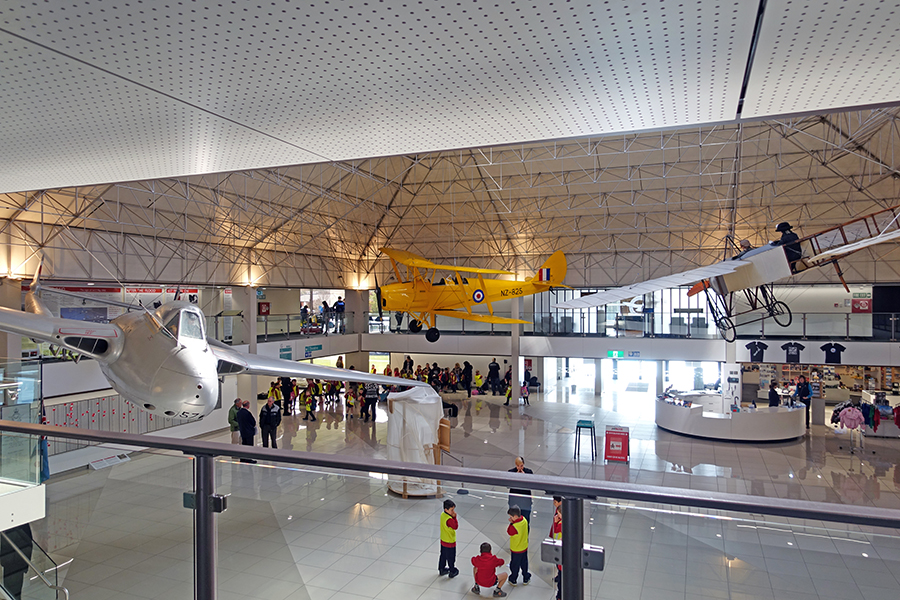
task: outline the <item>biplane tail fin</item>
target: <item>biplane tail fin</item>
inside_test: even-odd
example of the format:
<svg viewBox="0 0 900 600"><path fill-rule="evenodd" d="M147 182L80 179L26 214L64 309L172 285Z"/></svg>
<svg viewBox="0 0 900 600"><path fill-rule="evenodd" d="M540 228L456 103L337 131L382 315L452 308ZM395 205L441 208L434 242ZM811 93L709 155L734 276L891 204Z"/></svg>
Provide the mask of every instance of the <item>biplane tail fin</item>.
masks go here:
<svg viewBox="0 0 900 600"><path fill-rule="evenodd" d="M563 251L556 251L550 257L537 271L533 277L528 280L536 284L544 284L550 286L562 286L562 282L565 278L567 270L567 263Z"/></svg>

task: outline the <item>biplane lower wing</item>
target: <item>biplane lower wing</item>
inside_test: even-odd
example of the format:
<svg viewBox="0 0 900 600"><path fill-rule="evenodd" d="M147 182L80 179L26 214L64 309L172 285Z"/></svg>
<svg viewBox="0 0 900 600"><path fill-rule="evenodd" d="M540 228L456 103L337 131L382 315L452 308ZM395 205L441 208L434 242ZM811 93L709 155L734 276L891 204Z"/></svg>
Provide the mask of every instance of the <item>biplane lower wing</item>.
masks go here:
<svg viewBox="0 0 900 600"><path fill-rule="evenodd" d="M531 322L519 319L515 319L490 315L469 313L461 311L449 310L438 310L433 313L442 316L477 322L499 324L527 324Z"/></svg>
<svg viewBox="0 0 900 600"><path fill-rule="evenodd" d="M698 282L702 280L733 273L745 267L751 266L749 262L741 260L729 260L688 271L605 291L599 292L553 305L553 308L572 309L590 308L624 300L661 290Z"/></svg>

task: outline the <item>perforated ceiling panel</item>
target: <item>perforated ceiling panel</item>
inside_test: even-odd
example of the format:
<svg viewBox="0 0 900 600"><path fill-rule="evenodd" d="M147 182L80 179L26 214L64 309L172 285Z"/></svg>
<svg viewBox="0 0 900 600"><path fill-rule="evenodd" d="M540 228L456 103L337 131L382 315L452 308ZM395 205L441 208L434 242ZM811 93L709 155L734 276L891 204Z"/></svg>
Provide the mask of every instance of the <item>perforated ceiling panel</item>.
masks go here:
<svg viewBox="0 0 900 600"><path fill-rule="evenodd" d="M734 0L593 2L586 0L543 2L461 0L457 2L314 2L310 3L221 1L167 2L134 0L130 2L0 3L0 26L16 53L4 55L0 68L4 106L14 106L19 118L0 122L0 137L15 140L15 147L0 147L0 191L29 189L301 163L312 160L338 160L734 120L757 7L756 1Z"/></svg>
<svg viewBox="0 0 900 600"><path fill-rule="evenodd" d="M237 169L246 164L315 160L314 156L277 140L103 72L11 36L0 34L0 71L3 77L0 98L3 114L0 120L0 182L3 190L44 189L67 186L73 183L122 181L157 177L164 172L185 174Z"/></svg>
<svg viewBox="0 0 900 600"><path fill-rule="evenodd" d="M830 0L826 2L805 0L801 1L768 2L746 94L742 117L755 117L819 111L900 101L900 31L900 0Z"/></svg>

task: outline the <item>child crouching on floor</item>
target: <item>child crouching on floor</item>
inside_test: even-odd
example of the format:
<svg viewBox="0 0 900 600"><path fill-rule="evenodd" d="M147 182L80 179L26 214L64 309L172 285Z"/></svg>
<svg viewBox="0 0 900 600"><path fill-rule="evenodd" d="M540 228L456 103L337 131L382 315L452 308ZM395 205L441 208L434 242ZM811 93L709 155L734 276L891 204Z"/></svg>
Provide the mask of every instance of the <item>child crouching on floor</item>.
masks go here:
<svg viewBox="0 0 900 600"><path fill-rule="evenodd" d="M503 566L504 561L498 557L492 554L492 548L490 544L486 542L481 544L480 549L480 555L472 558L473 570L475 580L475 584L471 591L476 594L480 595L481 591L481 587L495 587L493 594L494 597L506 597L508 594L501 589L508 577L507 573L496 574L496 568Z"/></svg>

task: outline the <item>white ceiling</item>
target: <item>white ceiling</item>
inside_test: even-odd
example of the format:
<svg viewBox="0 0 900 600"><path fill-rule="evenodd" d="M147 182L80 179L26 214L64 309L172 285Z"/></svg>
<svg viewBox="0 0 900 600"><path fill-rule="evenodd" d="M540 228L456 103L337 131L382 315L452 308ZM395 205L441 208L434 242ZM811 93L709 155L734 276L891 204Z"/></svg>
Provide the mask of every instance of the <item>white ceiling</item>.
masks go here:
<svg viewBox="0 0 900 600"><path fill-rule="evenodd" d="M760 2L744 0L563 2L525 3L521 0L433 2L314 2L300 5L284 2L162 1L101 1L28 3L0 0L0 141L0 193L199 174L685 126L735 120ZM898 16L897 1L831 1L823 12L790 2L768 2L743 117L900 101L896 68Z"/></svg>

